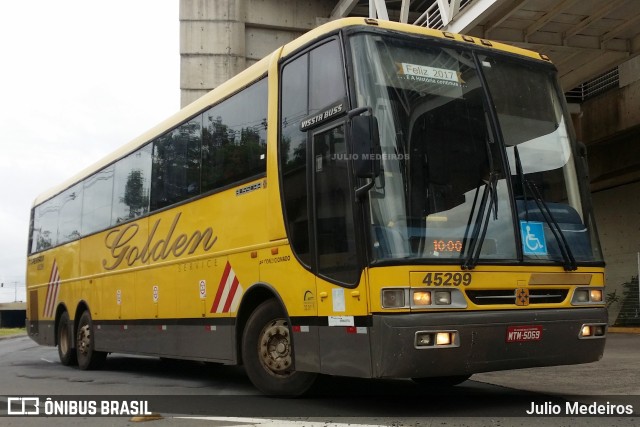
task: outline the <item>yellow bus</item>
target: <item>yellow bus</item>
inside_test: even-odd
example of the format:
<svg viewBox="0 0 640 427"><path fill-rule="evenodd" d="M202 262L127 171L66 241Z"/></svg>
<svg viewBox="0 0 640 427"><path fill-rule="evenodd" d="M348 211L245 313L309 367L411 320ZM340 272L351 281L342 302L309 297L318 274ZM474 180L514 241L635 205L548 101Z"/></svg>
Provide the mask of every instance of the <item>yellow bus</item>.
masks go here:
<svg viewBox="0 0 640 427"><path fill-rule="evenodd" d="M31 214L27 270L29 336L40 344L57 346L61 363L87 369L100 368L108 353L126 353L244 365L250 380L266 395L298 395L307 391L318 374L372 378L411 378L422 384L458 384L478 372L597 361L603 354L607 324L604 302L604 264L590 202L584 147L577 143L553 66L545 55L474 37L371 19L349 18L328 23L292 41L114 153L36 199Z"/></svg>

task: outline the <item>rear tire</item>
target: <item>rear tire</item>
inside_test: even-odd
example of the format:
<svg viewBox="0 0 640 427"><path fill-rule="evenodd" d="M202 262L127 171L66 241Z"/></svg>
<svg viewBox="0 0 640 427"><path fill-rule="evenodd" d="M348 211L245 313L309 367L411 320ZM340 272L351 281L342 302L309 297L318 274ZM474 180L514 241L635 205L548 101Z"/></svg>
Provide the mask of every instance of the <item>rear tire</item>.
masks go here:
<svg viewBox="0 0 640 427"><path fill-rule="evenodd" d="M61 315L58 321L57 335L58 351L59 358L62 364L66 366L73 366L77 365L77 355L75 350L73 347L72 328L69 317L68 312L64 311Z"/></svg>
<svg viewBox="0 0 640 427"><path fill-rule="evenodd" d="M276 396L300 396L309 390L315 382L317 374L313 373L294 371L294 356L290 328L279 303L272 298L258 306L250 316L243 332L242 343L242 357L246 373L254 385L264 394Z"/></svg>
<svg viewBox="0 0 640 427"><path fill-rule="evenodd" d="M90 370L99 369L104 363L106 359L107 353L98 351L95 350L95 338L92 320L89 311L85 311L81 316L78 325L76 344L76 350L78 365L81 370Z"/></svg>

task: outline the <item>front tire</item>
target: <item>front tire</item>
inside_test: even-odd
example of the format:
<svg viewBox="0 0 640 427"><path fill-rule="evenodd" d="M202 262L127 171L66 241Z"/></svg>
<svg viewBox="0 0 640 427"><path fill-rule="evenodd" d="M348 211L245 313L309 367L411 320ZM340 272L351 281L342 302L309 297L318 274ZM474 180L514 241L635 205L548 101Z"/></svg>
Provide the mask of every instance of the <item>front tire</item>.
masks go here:
<svg viewBox="0 0 640 427"><path fill-rule="evenodd" d="M64 366L72 366L77 365L77 355L75 350L72 345L73 341L70 321L68 312L64 311L61 315L58 321L57 338L59 359Z"/></svg>
<svg viewBox="0 0 640 427"><path fill-rule="evenodd" d="M248 377L256 387L264 394L278 396L300 396L310 389L318 376L314 373L294 371L294 357L291 336L291 331L279 303L273 299L260 304L249 317L242 339L242 357Z"/></svg>
<svg viewBox="0 0 640 427"><path fill-rule="evenodd" d="M76 350L78 365L81 370L90 370L99 369L104 363L106 359L107 353L98 351L95 350L95 338L91 316L88 310L81 315L78 325L76 345Z"/></svg>

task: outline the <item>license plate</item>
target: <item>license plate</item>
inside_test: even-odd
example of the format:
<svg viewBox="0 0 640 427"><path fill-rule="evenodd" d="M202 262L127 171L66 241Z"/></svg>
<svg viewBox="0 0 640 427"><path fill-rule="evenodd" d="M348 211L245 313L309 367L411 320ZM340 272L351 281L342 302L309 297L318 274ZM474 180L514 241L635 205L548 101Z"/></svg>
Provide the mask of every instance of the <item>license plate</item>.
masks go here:
<svg viewBox="0 0 640 427"><path fill-rule="evenodd" d="M532 325L530 326L510 326L507 328L506 339L506 343L514 342L518 342L539 341L542 337L543 327L539 325Z"/></svg>

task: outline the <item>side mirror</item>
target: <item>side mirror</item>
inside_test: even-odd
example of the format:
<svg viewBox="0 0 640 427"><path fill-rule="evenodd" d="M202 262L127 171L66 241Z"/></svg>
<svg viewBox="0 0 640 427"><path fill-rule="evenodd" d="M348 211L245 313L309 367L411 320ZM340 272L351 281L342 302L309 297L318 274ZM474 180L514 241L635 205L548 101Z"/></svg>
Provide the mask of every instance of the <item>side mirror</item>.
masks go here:
<svg viewBox="0 0 640 427"><path fill-rule="evenodd" d="M377 119L371 115L357 115L351 118L351 140L353 151L353 162L355 174L359 178L368 178L372 179L380 174L380 167L381 153Z"/></svg>

